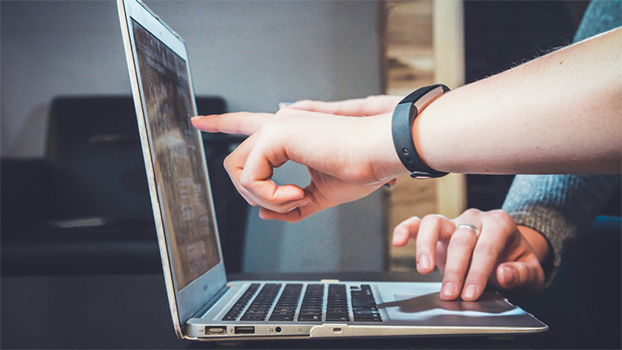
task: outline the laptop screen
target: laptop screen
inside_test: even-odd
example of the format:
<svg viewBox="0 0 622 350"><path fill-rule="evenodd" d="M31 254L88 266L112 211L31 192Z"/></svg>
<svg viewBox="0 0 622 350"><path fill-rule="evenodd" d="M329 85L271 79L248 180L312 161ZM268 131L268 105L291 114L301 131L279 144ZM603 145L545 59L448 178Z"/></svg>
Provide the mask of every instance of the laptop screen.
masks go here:
<svg viewBox="0 0 622 350"><path fill-rule="evenodd" d="M151 145L152 159L159 202L176 286L178 292L219 263L221 259L218 247L213 209L210 202L212 198L203 164L203 152L198 132L191 126L190 119L194 114L194 103L189 83L187 62L179 56L134 20L132 20L132 29L136 45L139 75L143 93L145 121Z"/></svg>

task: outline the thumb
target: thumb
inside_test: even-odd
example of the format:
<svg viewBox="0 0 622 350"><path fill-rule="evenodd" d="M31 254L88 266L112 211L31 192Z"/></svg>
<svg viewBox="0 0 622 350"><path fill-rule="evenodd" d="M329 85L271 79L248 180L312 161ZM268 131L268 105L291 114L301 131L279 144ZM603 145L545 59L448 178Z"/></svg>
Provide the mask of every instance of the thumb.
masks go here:
<svg viewBox="0 0 622 350"><path fill-rule="evenodd" d="M513 262L503 263L498 266L496 275L499 286L507 290L526 291L534 291L540 289L544 283L544 273L536 257L536 260Z"/></svg>

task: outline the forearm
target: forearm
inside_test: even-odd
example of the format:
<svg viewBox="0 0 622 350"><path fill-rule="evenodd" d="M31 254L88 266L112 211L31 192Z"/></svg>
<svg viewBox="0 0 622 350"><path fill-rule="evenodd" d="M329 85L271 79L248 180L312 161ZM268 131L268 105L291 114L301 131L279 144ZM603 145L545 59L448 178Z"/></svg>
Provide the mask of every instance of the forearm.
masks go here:
<svg viewBox="0 0 622 350"><path fill-rule="evenodd" d="M415 121L413 132L416 146L423 160L434 169L451 172L478 173L619 173L621 165L622 121L622 29L618 29L557 51L502 73L452 91L427 107Z"/></svg>

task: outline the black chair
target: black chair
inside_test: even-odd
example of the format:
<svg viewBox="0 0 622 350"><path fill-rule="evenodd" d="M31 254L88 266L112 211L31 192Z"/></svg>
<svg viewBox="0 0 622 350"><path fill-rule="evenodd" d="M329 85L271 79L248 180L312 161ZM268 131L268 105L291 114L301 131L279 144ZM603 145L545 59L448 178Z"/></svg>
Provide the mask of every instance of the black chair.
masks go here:
<svg viewBox="0 0 622 350"><path fill-rule="evenodd" d="M141 273L160 273L161 266L133 102L130 96L91 97L58 97L51 103L46 160L22 160L2 159L2 275L99 273L112 274ZM223 135L203 135L225 263L229 271L240 271L242 264L242 250L248 206L235 190L222 166L222 161L233 145L241 142L242 138ZM197 97L198 114L226 113L226 105L223 99L216 97Z"/></svg>

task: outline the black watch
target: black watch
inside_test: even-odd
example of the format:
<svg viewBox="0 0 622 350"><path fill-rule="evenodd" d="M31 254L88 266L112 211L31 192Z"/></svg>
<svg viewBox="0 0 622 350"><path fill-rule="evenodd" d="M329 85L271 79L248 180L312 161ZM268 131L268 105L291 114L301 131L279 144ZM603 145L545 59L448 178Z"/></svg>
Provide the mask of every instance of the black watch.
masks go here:
<svg viewBox="0 0 622 350"><path fill-rule="evenodd" d="M447 175L448 173L435 170L426 165L419 156L414 144L412 133L413 122L418 115L429 103L432 99L449 91L448 87L442 84L437 84L418 89L406 97L398 104L393 113L392 120L392 133L394 145L399 158L403 164L411 173L411 177L416 178L435 178Z"/></svg>

